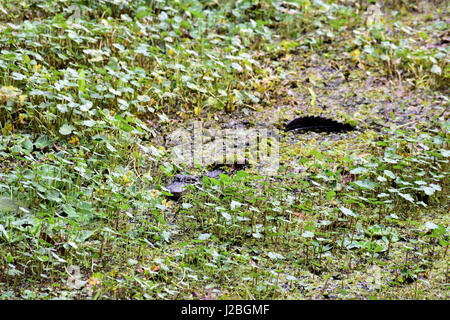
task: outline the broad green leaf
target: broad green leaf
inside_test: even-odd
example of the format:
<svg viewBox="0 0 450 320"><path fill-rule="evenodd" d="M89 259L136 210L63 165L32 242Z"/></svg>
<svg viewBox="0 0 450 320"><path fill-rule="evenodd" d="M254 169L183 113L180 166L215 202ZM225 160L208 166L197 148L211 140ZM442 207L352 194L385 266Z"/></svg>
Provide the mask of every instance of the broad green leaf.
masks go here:
<svg viewBox="0 0 450 320"><path fill-rule="evenodd" d="M420 189L424 191L425 194L429 196L434 194L435 190L436 189L426 186L421 186Z"/></svg>
<svg viewBox="0 0 450 320"><path fill-rule="evenodd" d="M408 201L412 203L414 203L414 199L413 198L410 194L404 194L400 192L398 192L399 195Z"/></svg>
<svg viewBox="0 0 450 320"><path fill-rule="evenodd" d="M270 259L275 260L281 260L285 258L284 256L278 253L274 252L268 252L267 255L268 255Z"/></svg>
<svg viewBox="0 0 450 320"><path fill-rule="evenodd" d="M70 205L66 204L62 206L64 212L70 217L76 216L76 212L74 208Z"/></svg>
<svg viewBox="0 0 450 320"><path fill-rule="evenodd" d="M232 210L233 210L240 207L243 204L234 200L232 200L230 205L231 209Z"/></svg>
<svg viewBox="0 0 450 320"><path fill-rule="evenodd" d="M72 133L76 128L74 126L66 124L65 124L60 127L59 132L63 135L68 135Z"/></svg>
<svg viewBox="0 0 450 320"><path fill-rule="evenodd" d="M306 231L302 233L302 237L306 238L310 238L314 237L314 233L310 231Z"/></svg>
<svg viewBox="0 0 450 320"><path fill-rule="evenodd" d="M384 170L384 174L390 178L393 179L397 178L396 177L396 175L392 172L388 170Z"/></svg>
<svg viewBox="0 0 450 320"><path fill-rule="evenodd" d="M441 75L442 71L442 70L438 65L434 64L430 71L435 74Z"/></svg>
<svg viewBox="0 0 450 320"><path fill-rule="evenodd" d="M52 143L52 142L47 135L41 135L36 141L34 144L35 144L36 148L41 149L51 145Z"/></svg>
<svg viewBox="0 0 450 320"><path fill-rule="evenodd" d="M243 68L237 63L233 62L231 65L233 69L237 70L238 72L242 72L243 70Z"/></svg>
<svg viewBox="0 0 450 320"><path fill-rule="evenodd" d="M362 188L370 190L373 190L377 185L378 184L370 180L366 179L367 180L358 180L354 182L354 183Z"/></svg>
<svg viewBox="0 0 450 320"><path fill-rule="evenodd" d="M367 172L367 168L363 167L359 167L352 169L350 172L350 174L360 174L365 173Z"/></svg>
<svg viewBox="0 0 450 320"><path fill-rule="evenodd" d="M227 212L226 211L222 211L221 214L227 221L231 220L232 216Z"/></svg>
<svg viewBox="0 0 450 320"><path fill-rule="evenodd" d="M425 225L425 229L429 230L433 230L439 227L437 226L439 225L434 224L436 223L430 222L426 222Z"/></svg>
<svg viewBox="0 0 450 320"><path fill-rule="evenodd" d="M211 235L210 233L202 233L204 234L200 234L198 237L198 241L199 240L203 241L209 239Z"/></svg>
<svg viewBox="0 0 450 320"><path fill-rule="evenodd" d="M92 120L85 120L82 122L84 126L91 127L93 127L96 123L96 121Z"/></svg>
<svg viewBox="0 0 450 320"><path fill-rule="evenodd" d="M128 266L134 266L138 264L138 261L135 259L129 258L127 261Z"/></svg>
<svg viewBox="0 0 450 320"><path fill-rule="evenodd" d="M344 215L348 216L357 217L358 215L350 209L343 207L338 208L344 213Z"/></svg>

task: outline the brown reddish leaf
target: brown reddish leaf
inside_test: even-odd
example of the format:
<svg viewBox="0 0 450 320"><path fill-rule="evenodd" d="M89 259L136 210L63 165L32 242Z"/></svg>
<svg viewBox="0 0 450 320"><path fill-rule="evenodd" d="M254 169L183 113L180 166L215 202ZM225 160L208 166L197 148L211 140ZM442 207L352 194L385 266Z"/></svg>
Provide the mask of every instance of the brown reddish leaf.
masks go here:
<svg viewBox="0 0 450 320"><path fill-rule="evenodd" d="M292 213L294 214L294 215L304 220L305 219L305 215L303 213L299 212Z"/></svg>
<svg viewBox="0 0 450 320"><path fill-rule="evenodd" d="M54 146L55 150L59 152L63 150L57 146L56 143L53 143L53 148Z"/></svg>
<svg viewBox="0 0 450 320"><path fill-rule="evenodd" d="M212 290L213 289L209 289L209 290L206 296L203 297L203 296L196 292L193 292L193 295L198 298L202 300L212 300L211 294Z"/></svg>
<svg viewBox="0 0 450 320"><path fill-rule="evenodd" d="M159 265L155 265L152 267L152 271L154 272L158 272L161 268Z"/></svg>
<svg viewBox="0 0 450 320"><path fill-rule="evenodd" d="M370 153L363 153L359 155L356 157L362 158L370 155Z"/></svg>

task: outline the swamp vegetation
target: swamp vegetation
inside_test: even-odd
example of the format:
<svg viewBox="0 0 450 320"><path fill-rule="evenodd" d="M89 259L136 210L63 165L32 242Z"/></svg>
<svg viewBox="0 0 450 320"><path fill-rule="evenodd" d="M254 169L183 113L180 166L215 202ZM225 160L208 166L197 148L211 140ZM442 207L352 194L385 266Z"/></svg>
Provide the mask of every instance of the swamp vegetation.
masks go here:
<svg viewBox="0 0 450 320"><path fill-rule="evenodd" d="M0 299L449 299L449 97L448 1L272 0L97 0L0 0ZM278 130L280 165L276 175L261 175L255 166L221 168L226 174L202 178L201 186L188 186L183 196L173 201L167 187L178 173L204 177L212 166L187 166L173 161L170 147L176 130L187 130L195 119L214 129L259 128ZM282 131L287 122L301 116L327 117L356 128L347 132Z"/></svg>

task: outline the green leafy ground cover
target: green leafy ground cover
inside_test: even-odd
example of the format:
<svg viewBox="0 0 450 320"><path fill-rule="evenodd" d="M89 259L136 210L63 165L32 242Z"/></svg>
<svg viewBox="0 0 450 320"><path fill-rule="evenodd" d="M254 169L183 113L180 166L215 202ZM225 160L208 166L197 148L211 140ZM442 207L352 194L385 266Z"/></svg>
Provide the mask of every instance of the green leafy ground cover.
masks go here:
<svg viewBox="0 0 450 320"><path fill-rule="evenodd" d="M448 4L444 2L393 1L377 7L373 1L128 1L114 0L92 1L0 1L0 298L5 299L232 299L448 299L449 282L448 265L449 220L448 205L449 145L448 96ZM178 202L169 201L164 187L180 169L172 160L165 139L177 129L186 127L190 119L202 119L220 127L233 122L276 128L298 115L322 115L357 125L358 131L342 134L281 134L281 167L277 176L260 176L254 167L217 179L205 179L202 190L192 189ZM205 168L190 168L192 172L203 172Z"/></svg>

